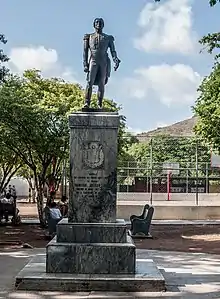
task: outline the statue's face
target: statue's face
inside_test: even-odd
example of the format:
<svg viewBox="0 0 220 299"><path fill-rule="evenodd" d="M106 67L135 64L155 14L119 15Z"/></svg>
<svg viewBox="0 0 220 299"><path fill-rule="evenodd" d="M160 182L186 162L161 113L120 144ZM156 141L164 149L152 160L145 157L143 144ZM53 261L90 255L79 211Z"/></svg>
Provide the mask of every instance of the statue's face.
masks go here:
<svg viewBox="0 0 220 299"><path fill-rule="evenodd" d="M95 19L94 23L94 27L97 31L102 30L104 26L104 22L103 19L99 18Z"/></svg>

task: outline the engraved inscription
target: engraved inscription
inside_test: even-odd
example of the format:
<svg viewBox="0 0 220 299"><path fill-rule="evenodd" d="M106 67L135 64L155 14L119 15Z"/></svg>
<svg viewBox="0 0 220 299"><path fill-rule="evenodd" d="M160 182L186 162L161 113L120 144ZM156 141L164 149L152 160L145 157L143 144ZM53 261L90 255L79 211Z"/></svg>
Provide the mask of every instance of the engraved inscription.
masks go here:
<svg viewBox="0 0 220 299"><path fill-rule="evenodd" d="M91 141L93 142L88 142L84 144L83 149L83 164L88 167L94 169L100 168L103 165L104 161L104 154L102 146L99 142L95 141Z"/></svg>
<svg viewBox="0 0 220 299"><path fill-rule="evenodd" d="M93 175L94 176L88 175L90 176L81 177L75 176L73 177L74 181L74 192L78 193L82 193L87 196L97 196L101 188L103 182L107 179L99 176L98 177ZM104 181L103 180L104 178Z"/></svg>

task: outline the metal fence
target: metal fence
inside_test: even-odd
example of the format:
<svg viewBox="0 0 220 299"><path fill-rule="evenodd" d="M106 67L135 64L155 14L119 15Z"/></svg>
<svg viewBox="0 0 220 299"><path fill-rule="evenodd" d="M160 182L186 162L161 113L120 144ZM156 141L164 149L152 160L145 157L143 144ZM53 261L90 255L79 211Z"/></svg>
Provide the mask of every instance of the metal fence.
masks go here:
<svg viewBox="0 0 220 299"><path fill-rule="evenodd" d="M211 167L211 148L200 139L193 137L178 137L157 136L147 139L144 143L133 144L128 151L129 160L123 161L119 161L118 170L118 184L119 200L124 197L119 195L125 193L124 198L131 198L131 193L136 194L136 197L141 198L141 193L143 199L149 197L152 204L154 199L159 201L170 200L176 201L193 200L198 206L199 202L199 195L201 200L205 199L208 200L207 194L220 192L220 169Z"/></svg>

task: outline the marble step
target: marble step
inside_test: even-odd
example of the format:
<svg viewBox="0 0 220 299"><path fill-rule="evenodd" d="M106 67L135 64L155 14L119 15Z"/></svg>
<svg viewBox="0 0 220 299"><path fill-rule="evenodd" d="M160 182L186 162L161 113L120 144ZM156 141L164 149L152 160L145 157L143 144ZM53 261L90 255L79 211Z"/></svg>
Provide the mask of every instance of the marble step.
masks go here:
<svg viewBox="0 0 220 299"><path fill-rule="evenodd" d="M54 273L46 273L46 255L38 255L31 260L20 272L17 276L15 283L17 290L32 291L42 291L71 292L104 291L115 292L157 292L166 290L165 281L163 276L154 262L150 259L137 259L136 264L136 270L135 274L110 275L104 274L76 274Z"/></svg>
<svg viewBox="0 0 220 299"><path fill-rule="evenodd" d="M69 223L67 219L62 219L57 226L57 242L62 243L121 243L127 243L127 229L126 224L124 220L118 220L114 223Z"/></svg>
<svg viewBox="0 0 220 299"><path fill-rule="evenodd" d="M130 236L127 236L127 243L60 243L56 242L56 237L46 246L46 273L67 273L90 274L130 274L135 272L136 248Z"/></svg>

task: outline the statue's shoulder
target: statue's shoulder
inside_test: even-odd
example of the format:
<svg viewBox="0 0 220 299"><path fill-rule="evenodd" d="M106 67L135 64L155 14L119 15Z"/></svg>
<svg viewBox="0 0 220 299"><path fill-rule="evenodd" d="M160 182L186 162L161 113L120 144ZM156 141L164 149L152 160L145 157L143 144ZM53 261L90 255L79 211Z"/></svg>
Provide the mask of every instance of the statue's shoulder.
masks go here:
<svg viewBox="0 0 220 299"><path fill-rule="evenodd" d="M85 35L84 33L84 38L82 39L86 40L89 40L91 34L86 33Z"/></svg>
<svg viewBox="0 0 220 299"><path fill-rule="evenodd" d="M112 35L108 35L108 38L110 42L114 42L114 37Z"/></svg>

